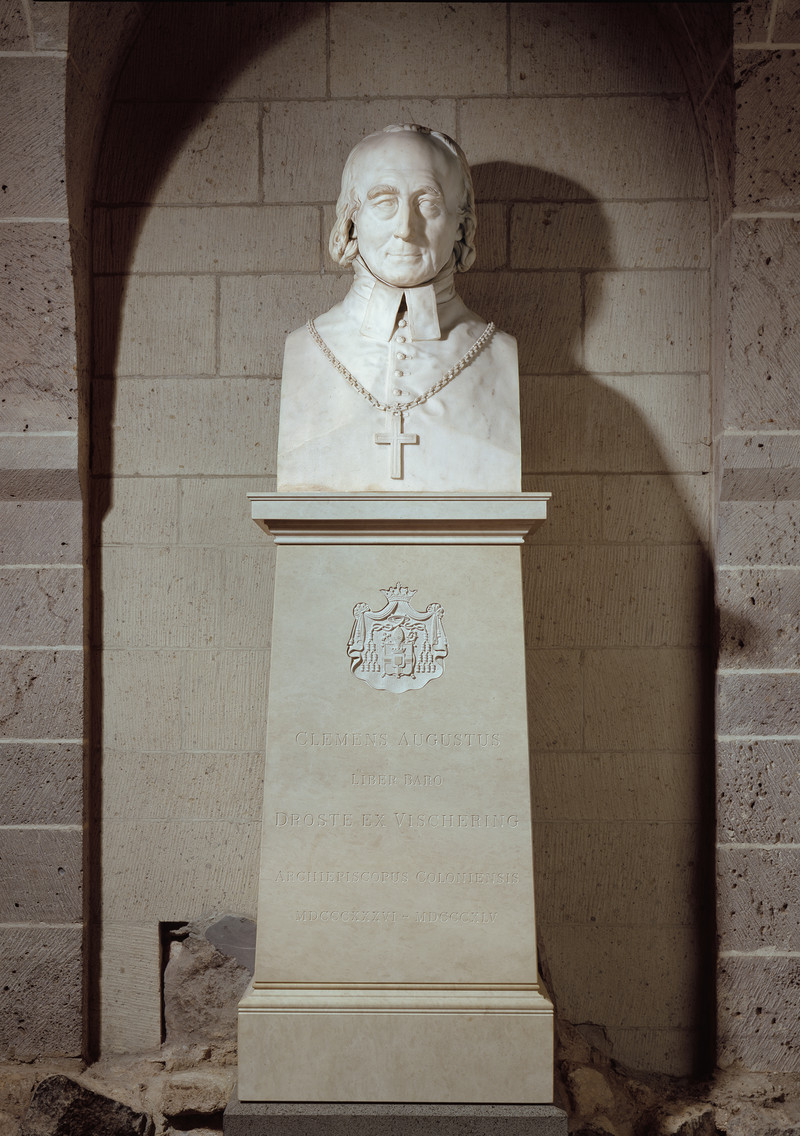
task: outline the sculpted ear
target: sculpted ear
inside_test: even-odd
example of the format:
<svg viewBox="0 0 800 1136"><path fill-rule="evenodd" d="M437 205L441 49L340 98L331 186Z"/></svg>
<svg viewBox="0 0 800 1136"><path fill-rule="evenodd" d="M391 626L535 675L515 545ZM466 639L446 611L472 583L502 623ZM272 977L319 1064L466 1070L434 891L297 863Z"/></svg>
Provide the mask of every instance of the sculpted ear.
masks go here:
<svg viewBox="0 0 800 1136"><path fill-rule="evenodd" d="M474 243L477 224L474 212L470 210L464 215L460 225L459 237L455 243L456 271L462 272L468 270L475 260L475 248Z"/></svg>
<svg viewBox="0 0 800 1136"><path fill-rule="evenodd" d="M455 238L453 249L456 256L457 264L460 259L461 249L464 241L465 231L463 223L459 225Z"/></svg>

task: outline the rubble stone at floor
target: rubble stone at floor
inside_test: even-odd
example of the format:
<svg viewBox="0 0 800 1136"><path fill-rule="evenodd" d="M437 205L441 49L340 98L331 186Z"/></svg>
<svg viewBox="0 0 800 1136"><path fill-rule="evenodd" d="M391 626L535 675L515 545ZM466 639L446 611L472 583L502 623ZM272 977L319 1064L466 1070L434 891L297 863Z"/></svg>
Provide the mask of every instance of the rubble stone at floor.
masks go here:
<svg viewBox="0 0 800 1136"><path fill-rule="evenodd" d="M612 1059L594 1027L577 1027L561 1018L557 1024L556 1103L568 1111L570 1136L800 1136L800 1074L755 1073L735 1067L717 1071L708 1082L694 1082L628 1070ZM586 1035L600 1044L590 1044Z"/></svg>
<svg viewBox="0 0 800 1136"><path fill-rule="evenodd" d="M116 1136L153 1136L154 1126L152 1119L142 1112L136 1112L113 1098L92 1091L61 1073L46 1078L37 1085L20 1129L20 1136Z"/></svg>
<svg viewBox="0 0 800 1136"><path fill-rule="evenodd" d="M164 1009L167 1037L162 1047L147 1052L110 1056L87 1067L74 1060L0 1065L0 1136L219 1136L222 1132L222 1114L237 1079L236 1006L250 975L254 924L238 916L211 917L174 929L164 979ZM558 1017L554 1101L568 1113L570 1136L800 1136L800 1074L751 1073L736 1067L719 1070L710 1082L692 1083L661 1075L632 1071L615 1061L603 1028L586 1022L577 1025ZM50 1098L49 1111L41 1105Z"/></svg>
<svg viewBox="0 0 800 1136"><path fill-rule="evenodd" d="M589 1043L580 1029L561 1019L558 1024L556 1103L568 1112L570 1136L800 1136L800 1074L753 1073L736 1067L718 1071L709 1082L695 1083L624 1069L601 1047ZM122 1115L144 1115L155 1136L218 1136L222 1131L222 1111L235 1083L237 1054L234 1040L216 1043L166 1045L150 1053L111 1057L79 1071L70 1067L69 1079L107 1101L107 1107L125 1110ZM0 1136L81 1135L82 1129L27 1129L20 1127L34 1084L54 1077L52 1064L42 1072L35 1064L0 1066ZM105 1136L118 1130L102 1128L90 1136ZM598 1036L587 1028L586 1033L596 1041Z"/></svg>

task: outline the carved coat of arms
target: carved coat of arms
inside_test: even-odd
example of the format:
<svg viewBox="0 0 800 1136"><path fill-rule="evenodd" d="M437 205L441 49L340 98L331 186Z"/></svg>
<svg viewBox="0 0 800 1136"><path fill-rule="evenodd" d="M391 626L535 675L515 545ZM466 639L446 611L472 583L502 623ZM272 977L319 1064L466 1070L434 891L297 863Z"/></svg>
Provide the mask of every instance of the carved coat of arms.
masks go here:
<svg viewBox="0 0 800 1136"><path fill-rule="evenodd" d="M380 611L373 611L362 601L353 608L354 622L347 648L353 674L375 688L397 693L420 688L443 673L448 648L443 625L444 608L438 603L429 604L424 613L418 611L409 603L417 591L398 584L382 590L388 602Z"/></svg>

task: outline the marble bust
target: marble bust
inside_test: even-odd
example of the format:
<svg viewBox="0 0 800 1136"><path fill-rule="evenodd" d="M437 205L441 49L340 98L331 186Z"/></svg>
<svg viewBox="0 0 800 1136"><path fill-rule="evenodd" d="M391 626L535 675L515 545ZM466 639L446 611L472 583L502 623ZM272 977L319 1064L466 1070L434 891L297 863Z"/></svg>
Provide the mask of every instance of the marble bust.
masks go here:
<svg viewBox="0 0 800 1136"><path fill-rule="evenodd" d="M349 153L329 247L336 263L353 266L354 280L346 299L287 338L283 368L278 453L278 492L520 492L519 383L515 340L469 310L455 291L455 273L466 271L474 261L476 220L471 177L464 153L450 137L418 125L398 125L366 137Z"/></svg>

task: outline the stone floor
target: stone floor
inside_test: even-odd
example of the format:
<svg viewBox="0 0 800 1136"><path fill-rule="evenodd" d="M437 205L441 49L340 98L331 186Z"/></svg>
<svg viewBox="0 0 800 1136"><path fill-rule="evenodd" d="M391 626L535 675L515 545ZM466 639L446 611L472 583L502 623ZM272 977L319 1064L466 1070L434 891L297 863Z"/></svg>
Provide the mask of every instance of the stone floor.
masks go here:
<svg viewBox="0 0 800 1136"><path fill-rule="evenodd" d="M561 1023L555 1102L568 1112L571 1136L800 1136L800 1075L755 1073L733 1068L718 1072L710 1082L695 1084L625 1070L593 1048L573 1026ZM35 1085L60 1073L105 1099L109 1122L85 1130L95 1136L118 1136L118 1102L146 1118L145 1127L124 1130L150 1136L207 1136L222 1132L222 1111L234 1084L236 1055L232 1042L213 1046L165 1046L158 1051L105 1061L86 1068L75 1060L0 1065L0 1136L38 1136L39 1132L62 1136L77 1129L41 1126L41 1118L26 1128L21 1127Z"/></svg>
<svg viewBox="0 0 800 1136"><path fill-rule="evenodd" d="M236 1074L235 1007L250 971L210 945L206 927L186 926L172 944L165 982L165 1016L168 1040L157 1050L106 1059L90 1066L70 1059L0 1064L0 1136L210 1136L222 1133L222 1114L234 1088ZM567 1112L571 1136L800 1136L800 1074L755 1073L734 1067L718 1071L710 1081L697 1083L628 1070L607 1055L601 1028L577 1026L558 1019L555 1104ZM212 973L216 983L210 987L207 974Z"/></svg>
<svg viewBox="0 0 800 1136"><path fill-rule="evenodd" d="M800 1136L800 1074L756 1073L733 1067L717 1071L709 1082L693 1082L626 1070L589 1043L578 1028L561 1019L558 1026L556 1085L556 1102L569 1113L571 1136Z"/></svg>

